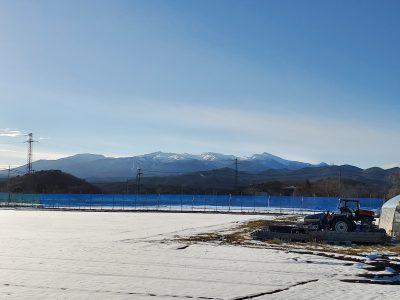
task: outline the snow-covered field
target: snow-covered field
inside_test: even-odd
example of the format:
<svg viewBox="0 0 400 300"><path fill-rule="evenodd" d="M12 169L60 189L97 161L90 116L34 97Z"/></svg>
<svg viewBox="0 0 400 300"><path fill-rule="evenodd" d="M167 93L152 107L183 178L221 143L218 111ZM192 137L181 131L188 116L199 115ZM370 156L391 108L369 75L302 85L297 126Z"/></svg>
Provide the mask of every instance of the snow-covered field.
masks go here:
<svg viewBox="0 0 400 300"><path fill-rule="evenodd" d="M363 270L348 262L306 254L296 254L278 250L211 244L195 244L187 247L173 240L175 236L184 236L233 227L239 222L267 217L255 216L206 214L73 212L22 210L0 210L0 299L155 299L335 299L399 299L400 289L395 286L345 283L339 279L352 278Z"/></svg>

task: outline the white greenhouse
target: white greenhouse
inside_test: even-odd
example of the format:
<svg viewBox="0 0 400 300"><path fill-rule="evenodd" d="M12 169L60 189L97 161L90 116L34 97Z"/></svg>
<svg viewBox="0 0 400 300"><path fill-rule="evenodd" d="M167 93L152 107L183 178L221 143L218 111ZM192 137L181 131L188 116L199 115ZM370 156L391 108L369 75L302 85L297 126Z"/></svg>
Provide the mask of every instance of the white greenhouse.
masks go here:
<svg viewBox="0 0 400 300"><path fill-rule="evenodd" d="M379 228L385 229L388 235L400 237L400 195L389 200L382 205L381 212L379 222Z"/></svg>

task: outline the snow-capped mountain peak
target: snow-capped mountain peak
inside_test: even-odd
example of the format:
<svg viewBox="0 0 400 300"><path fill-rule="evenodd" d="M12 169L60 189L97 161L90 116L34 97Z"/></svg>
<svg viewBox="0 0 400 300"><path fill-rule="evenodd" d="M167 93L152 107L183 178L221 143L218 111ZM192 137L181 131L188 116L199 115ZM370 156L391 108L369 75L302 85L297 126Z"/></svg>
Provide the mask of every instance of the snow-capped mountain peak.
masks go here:
<svg viewBox="0 0 400 300"><path fill-rule="evenodd" d="M271 160L282 161L286 161L286 160L279 157L266 152L264 152L260 154L254 154L251 156L247 158L250 160Z"/></svg>
<svg viewBox="0 0 400 300"><path fill-rule="evenodd" d="M236 157L232 155L228 155L212 152L206 152L199 155L199 156L202 160L211 161L222 160L233 159Z"/></svg>

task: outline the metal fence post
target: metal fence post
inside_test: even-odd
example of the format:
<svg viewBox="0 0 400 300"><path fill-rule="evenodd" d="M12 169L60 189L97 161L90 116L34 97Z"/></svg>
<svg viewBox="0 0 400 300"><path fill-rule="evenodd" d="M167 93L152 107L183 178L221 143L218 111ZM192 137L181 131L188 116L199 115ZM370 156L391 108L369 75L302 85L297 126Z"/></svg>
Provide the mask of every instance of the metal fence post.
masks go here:
<svg viewBox="0 0 400 300"><path fill-rule="evenodd" d="M215 209L213 210L218 211L218 202L216 201L219 201L215 199L215 195L214 192L215 194L214 190L213 193L211 203L214 203ZM221 205L222 210L223 209L223 205Z"/></svg>
<svg viewBox="0 0 400 300"><path fill-rule="evenodd" d="M137 201L139 197L139 195L137 192L134 199L134 207L135 211L137 208Z"/></svg>
<svg viewBox="0 0 400 300"><path fill-rule="evenodd" d="M295 213L295 198L293 194L292 200L292 204L293 214Z"/></svg>

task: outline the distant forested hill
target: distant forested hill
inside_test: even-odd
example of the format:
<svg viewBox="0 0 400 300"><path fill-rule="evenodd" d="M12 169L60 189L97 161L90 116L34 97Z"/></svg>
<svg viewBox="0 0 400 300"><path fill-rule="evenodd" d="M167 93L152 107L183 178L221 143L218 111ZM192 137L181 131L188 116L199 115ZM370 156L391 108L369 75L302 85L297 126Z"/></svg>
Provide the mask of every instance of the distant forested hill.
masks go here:
<svg viewBox="0 0 400 300"><path fill-rule="evenodd" d="M290 195L294 193L300 195L309 195L332 196L340 195L352 197L390 197L400 193L400 168L387 169L373 168L364 170L356 167L344 165L346 166L326 166L305 168L298 170L270 170L257 174L239 172L237 178L237 186L235 186L235 170L228 168L183 174L174 176L142 177L140 191L150 193L252 193L266 193L274 195ZM134 180L115 182L101 182L93 183L104 191L112 193L127 192L133 193L138 190Z"/></svg>
<svg viewBox="0 0 400 300"><path fill-rule="evenodd" d="M49 171L40 171L32 174L14 177L8 182L4 179L0 184L0 191L5 192L9 191L16 193L100 193L101 189L83 180L57 170L51 170Z"/></svg>

